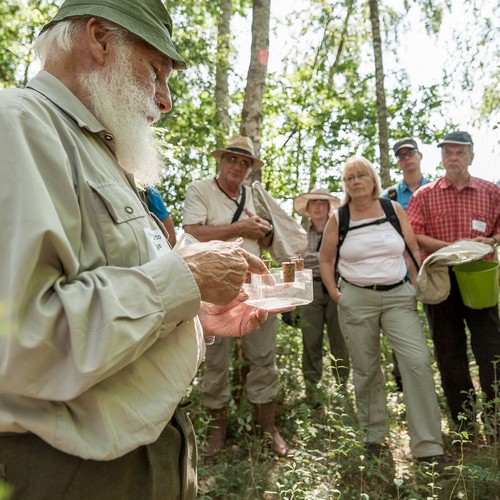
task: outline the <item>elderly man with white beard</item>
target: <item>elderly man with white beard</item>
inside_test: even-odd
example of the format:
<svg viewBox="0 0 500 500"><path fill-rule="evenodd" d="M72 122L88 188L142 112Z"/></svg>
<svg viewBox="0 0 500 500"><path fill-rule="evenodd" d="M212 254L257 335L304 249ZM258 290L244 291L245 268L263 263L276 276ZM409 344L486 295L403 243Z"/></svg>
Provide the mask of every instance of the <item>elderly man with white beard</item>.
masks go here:
<svg viewBox="0 0 500 500"><path fill-rule="evenodd" d="M186 67L171 41L172 21L161 0L66 0L35 42L43 69L25 88L0 91L1 188L3 243L0 253L0 477L13 487L13 499L183 499L196 497L196 451L191 423L180 403L204 355L204 335L240 336L249 333L266 320L267 312L246 306L241 290L246 272L266 273L264 263L241 248L241 240L231 243L213 242L190 245L178 253L171 250L162 231L137 196L134 175L145 185L154 185L163 167L152 138L149 126L171 107L168 80L173 69Z"/></svg>

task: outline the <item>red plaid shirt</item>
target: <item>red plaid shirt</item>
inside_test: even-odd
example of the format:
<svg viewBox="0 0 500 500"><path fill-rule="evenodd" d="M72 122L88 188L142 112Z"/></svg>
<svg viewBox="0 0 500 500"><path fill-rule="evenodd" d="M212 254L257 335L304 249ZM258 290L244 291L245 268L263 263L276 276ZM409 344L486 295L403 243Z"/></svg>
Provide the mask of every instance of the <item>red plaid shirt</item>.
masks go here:
<svg viewBox="0 0 500 500"><path fill-rule="evenodd" d="M406 214L416 234L427 235L431 237L451 243L464 239L471 239L479 236L489 237L500 232L500 188L489 182L471 176L468 185L459 191L453 186L447 176L419 188L412 196ZM423 258L427 256L430 252L423 252Z"/></svg>

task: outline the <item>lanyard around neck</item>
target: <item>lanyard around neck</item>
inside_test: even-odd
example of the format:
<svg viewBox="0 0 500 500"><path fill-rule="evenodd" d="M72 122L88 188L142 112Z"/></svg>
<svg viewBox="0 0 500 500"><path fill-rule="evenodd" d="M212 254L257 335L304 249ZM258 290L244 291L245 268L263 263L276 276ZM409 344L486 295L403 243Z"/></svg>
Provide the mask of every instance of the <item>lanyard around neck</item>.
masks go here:
<svg viewBox="0 0 500 500"><path fill-rule="evenodd" d="M218 181L217 178L214 178L216 184L225 196L235 203L237 207L236 211L233 216L231 223L232 223L236 222L239 218L243 210L245 204L246 196L246 190L244 186L241 186L241 199L239 203L238 202L238 201L230 196L223 190Z"/></svg>

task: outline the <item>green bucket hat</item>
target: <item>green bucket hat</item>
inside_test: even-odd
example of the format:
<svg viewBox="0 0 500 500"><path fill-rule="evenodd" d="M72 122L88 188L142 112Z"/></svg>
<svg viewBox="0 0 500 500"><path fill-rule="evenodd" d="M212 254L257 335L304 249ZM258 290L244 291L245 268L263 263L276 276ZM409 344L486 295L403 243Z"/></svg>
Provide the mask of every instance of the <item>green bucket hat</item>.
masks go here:
<svg viewBox="0 0 500 500"><path fill-rule="evenodd" d="M186 63L176 50L171 38L172 28L172 18L161 0L65 0L52 20L42 28L42 32L54 23L72 17L92 16L104 19L124 28L152 46L164 55L172 59L174 68L183 70L187 67Z"/></svg>

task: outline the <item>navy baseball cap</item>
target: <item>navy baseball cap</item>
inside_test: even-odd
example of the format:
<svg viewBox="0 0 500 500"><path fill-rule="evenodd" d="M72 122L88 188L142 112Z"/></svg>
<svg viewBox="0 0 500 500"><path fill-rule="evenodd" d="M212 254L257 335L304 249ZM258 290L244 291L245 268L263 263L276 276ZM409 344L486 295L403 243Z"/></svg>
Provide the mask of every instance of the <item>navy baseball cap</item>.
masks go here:
<svg viewBox="0 0 500 500"><path fill-rule="evenodd" d="M401 149L405 147L410 148L417 150L418 150L418 146L415 140L411 138L407 137L396 142L393 147L393 150L395 154Z"/></svg>
<svg viewBox="0 0 500 500"><path fill-rule="evenodd" d="M441 147L446 144L451 144L468 145L473 147L473 142L472 138L470 134L464 131L457 131L449 134L436 146Z"/></svg>

